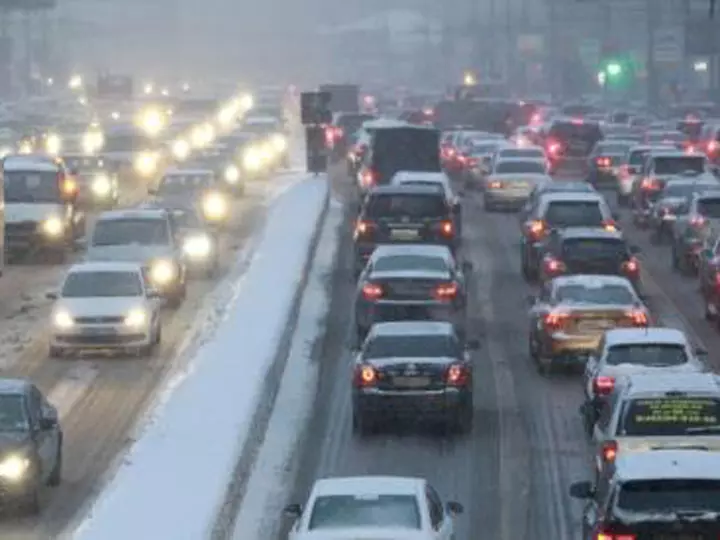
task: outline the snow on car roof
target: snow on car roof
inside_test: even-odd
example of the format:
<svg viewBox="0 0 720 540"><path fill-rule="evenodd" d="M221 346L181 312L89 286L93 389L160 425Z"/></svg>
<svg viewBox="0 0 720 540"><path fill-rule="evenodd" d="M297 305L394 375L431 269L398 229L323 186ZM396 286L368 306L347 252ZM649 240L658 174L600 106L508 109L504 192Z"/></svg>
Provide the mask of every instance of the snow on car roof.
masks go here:
<svg viewBox="0 0 720 540"><path fill-rule="evenodd" d="M372 326L369 333L369 337L384 336L402 336L425 335L454 335L455 331L452 323L439 321L404 321L402 322L389 322L377 323Z"/></svg>
<svg viewBox="0 0 720 540"><path fill-rule="evenodd" d="M29 171L56 172L60 166L52 157L41 155L12 155L4 158L3 163L3 169L6 171Z"/></svg>
<svg viewBox="0 0 720 540"><path fill-rule="evenodd" d="M155 208L143 207L145 208L140 208L116 210L102 212L97 219L99 221L115 220L130 219L166 219L167 215L167 210L160 208Z"/></svg>
<svg viewBox="0 0 720 540"><path fill-rule="evenodd" d="M72 265L68 270L68 274L73 273L100 272L116 272L120 271L131 272L141 272L141 267L138 263L119 261L83 261Z"/></svg>
<svg viewBox="0 0 720 540"><path fill-rule="evenodd" d="M720 480L720 452L695 449L659 449L647 452L633 453L620 453L615 462L616 477L621 481L679 479L707 479Z"/></svg>
<svg viewBox="0 0 720 540"><path fill-rule="evenodd" d="M443 172L434 172L412 171L401 170L395 173L390 182L396 184L401 184L405 182L434 182L445 185L449 185L450 181L447 175Z"/></svg>
<svg viewBox="0 0 720 540"><path fill-rule="evenodd" d="M557 277L552 280L553 286L558 287L580 285L590 288L601 288L608 285L625 286L630 289L634 290L630 281L626 277L607 275L585 274L578 274L574 275Z"/></svg>
<svg viewBox="0 0 720 540"><path fill-rule="evenodd" d="M622 239L623 237L622 232L615 230L610 230L600 227L566 227L568 228L558 229L558 234L564 239L577 239L581 238L604 239Z"/></svg>
<svg viewBox="0 0 720 540"><path fill-rule="evenodd" d="M370 260L374 262L381 258L389 256L410 255L422 256L438 258L442 258L451 262L454 258L450 250L447 246L437 245L395 244L393 245L379 245L373 252Z"/></svg>
<svg viewBox="0 0 720 540"><path fill-rule="evenodd" d="M625 396L629 398L635 398L643 396L652 396L665 395L669 392L674 392L716 395L720 394L720 383L716 374L710 373L688 372L661 372L643 372L632 375L625 389Z"/></svg>
<svg viewBox="0 0 720 540"><path fill-rule="evenodd" d="M425 480L420 478L388 476L358 476L356 477L337 477L320 479L316 481L312 491L314 496L343 495L366 495L383 494L416 495L422 492L425 486Z"/></svg>
<svg viewBox="0 0 720 540"><path fill-rule="evenodd" d="M167 171L164 175L165 177L172 176L207 176L214 175L214 172L210 169L201 169L199 168L195 169L174 169Z"/></svg>
<svg viewBox="0 0 720 540"><path fill-rule="evenodd" d="M660 327L648 327L646 328L618 328L606 331L605 336L606 347L610 347L618 345L643 344L677 344L688 345L688 339L684 332L674 328Z"/></svg>

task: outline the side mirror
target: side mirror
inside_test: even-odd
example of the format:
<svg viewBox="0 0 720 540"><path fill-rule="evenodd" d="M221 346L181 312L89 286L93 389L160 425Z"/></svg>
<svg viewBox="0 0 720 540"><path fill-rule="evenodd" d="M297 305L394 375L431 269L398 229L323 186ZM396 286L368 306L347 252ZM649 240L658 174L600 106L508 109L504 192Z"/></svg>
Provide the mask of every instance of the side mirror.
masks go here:
<svg viewBox="0 0 720 540"><path fill-rule="evenodd" d="M583 499L583 500L592 498L594 491L592 486L589 481L584 481L571 484L569 491L570 496L577 499Z"/></svg>
<svg viewBox="0 0 720 540"><path fill-rule="evenodd" d="M446 509L448 513L455 515L461 514L464 512L464 508L462 504L458 502L454 501L448 501L446 504Z"/></svg>
<svg viewBox="0 0 720 540"><path fill-rule="evenodd" d="M295 503L287 505L284 509L284 514L289 517L295 518L296 519L300 517L302 513L302 508L300 504Z"/></svg>
<svg viewBox="0 0 720 540"><path fill-rule="evenodd" d="M468 273L472 272L474 268L472 262L468 261L463 261L461 266L463 272Z"/></svg>
<svg viewBox="0 0 720 540"><path fill-rule="evenodd" d="M696 356L706 356L708 355L708 351L705 348L701 347L696 347L694 352Z"/></svg>
<svg viewBox="0 0 720 540"><path fill-rule="evenodd" d="M45 416L41 417L39 424L41 430L49 430L54 429L58 425L58 421L57 414L53 411L54 412L47 411Z"/></svg>
<svg viewBox="0 0 720 540"><path fill-rule="evenodd" d="M46 299L51 300L57 300L58 298L58 293L54 291L47 291L45 295Z"/></svg>
<svg viewBox="0 0 720 540"><path fill-rule="evenodd" d="M472 340L467 340L465 347L469 350L479 350L481 347L480 341L476 339L470 339Z"/></svg>

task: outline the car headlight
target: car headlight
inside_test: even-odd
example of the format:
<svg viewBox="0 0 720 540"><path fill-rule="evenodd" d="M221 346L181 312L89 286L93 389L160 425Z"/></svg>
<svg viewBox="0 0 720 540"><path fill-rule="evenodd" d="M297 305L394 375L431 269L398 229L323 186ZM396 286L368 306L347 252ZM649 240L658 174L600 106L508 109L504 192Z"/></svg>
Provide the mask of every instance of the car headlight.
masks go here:
<svg viewBox="0 0 720 540"><path fill-rule="evenodd" d="M55 326L61 329L66 329L71 328L74 324L74 319L70 313L66 311L62 310L54 313L53 322Z"/></svg>
<svg viewBox="0 0 720 540"><path fill-rule="evenodd" d="M136 172L143 176L149 176L155 173L157 169L157 160L155 155L151 153L141 153L136 159L134 163Z"/></svg>
<svg viewBox="0 0 720 540"><path fill-rule="evenodd" d="M252 95L248 94L244 95L240 98L240 105L243 110L248 111L253 108L254 104L254 100Z"/></svg>
<svg viewBox="0 0 720 540"><path fill-rule="evenodd" d="M210 238L206 235L194 235L196 236L191 236L185 239L183 246L183 250L186 255L194 259L204 259L208 257L212 249L212 244Z"/></svg>
<svg viewBox="0 0 720 540"><path fill-rule="evenodd" d="M175 158L181 161L187 159L190 153L191 148L189 143L183 139L179 139L173 142L172 148L172 152Z"/></svg>
<svg viewBox="0 0 720 540"><path fill-rule="evenodd" d="M234 184L238 182L240 178L240 171L235 165L231 165L225 168L224 177L227 182L231 184Z"/></svg>
<svg viewBox="0 0 720 540"><path fill-rule="evenodd" d="M57 155L60 153L62 144L61 138L57 135L51 134L47 136L45 143L45 148L47 153L53 155Z"/></svg>
<svg viewBox="0 0 720 540"><path fill-rule="evenodd" d="M209 193L203 200L203 211L206 218L212 220L217 220L225 218L228 210L227 206L227 202L224 196L218 193Z"/></svg>
<svg viewBox="0 0 720 540"><path fill-rule="evenodd" d="M18 455L11 455L0 461L0 477L7 480L14 481L21 480L27 472L32 462L26 457Z"/></svg>
<svg viewBox="0 0 720 540"><path fill-rule="evenodd" d="M94 178L92 185L92 190L95 195L99 197L107 197L110 193L112 186L111 182L107 175L101 174Z"/></svg>
<svg viewBox="0 0 720 540"><path fill-rule="evenodd" d="M176 266L172 261L166 260L159 260L152 263L150 270L150 278L152 283L161 286L169 284L177 278L177 273Z"/></svg>
<svg viewBox="0 0 720 540"><path fill-rule="evenodd" d="M278 153L282 153L287 150L288 144L286 138L281 134L275 134L272 139L272 143L274 148Z"/></svg>
<svg viewBox="0 0 720 540"><path fill-rule="evenodd" d="M261 155L257 151L253 149L246 152L243 157L243 164L244 168L250 171L254 172L259 170L262 166L262 160Z"/></svg>
<svg viewBox="0 0 720 540"><path fill-rule="evenodd" d="M57 237L62 235L64 231L64 224L62 220L58 217L53 217L46 218L42 223L42 231L45 235L53 237Z"/></svg>
<svg viewBox="0 0 720 540"><path fill-rule="evenodd" d="M146 310L141 308L135 308L129 312L125 318L124 323L126 326L136 328L144 326L148 320L148 315Z"/></svg>

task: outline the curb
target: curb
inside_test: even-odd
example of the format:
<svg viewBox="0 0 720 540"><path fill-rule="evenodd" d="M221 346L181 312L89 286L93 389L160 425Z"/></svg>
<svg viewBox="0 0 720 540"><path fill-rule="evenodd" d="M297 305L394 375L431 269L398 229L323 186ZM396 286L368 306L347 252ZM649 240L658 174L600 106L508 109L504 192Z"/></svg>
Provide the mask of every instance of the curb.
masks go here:
<svg viewBox="0 0 720 540"><path fill-rule="evenodd" d="M211 539L218 540L226 538L232 527L245 494L247 474L253 465L263 441L264 433L271 416L280 386L282 375L286 367L294 333L297 325L302 299L308 283L310 273L330 204L330 187L329 180L326 184L326 191L321 212L318 216L308 252L303 268L301 279L294 296L287 317L285 329L278 343L274 358L266 376L262 394L263 396L253 416L246 445L242 450L231 474L223 503L217 512L212 526Z"/></svg>

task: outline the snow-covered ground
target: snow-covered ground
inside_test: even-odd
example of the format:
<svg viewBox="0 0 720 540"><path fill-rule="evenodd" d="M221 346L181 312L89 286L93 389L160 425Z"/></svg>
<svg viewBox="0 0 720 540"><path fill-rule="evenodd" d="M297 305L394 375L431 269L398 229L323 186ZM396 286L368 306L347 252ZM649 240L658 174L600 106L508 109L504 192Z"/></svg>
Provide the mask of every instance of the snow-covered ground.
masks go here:
<svg viewBox="0 0 720 540"><path fill-rule="evenodd" d="M248 495L243 500L234 527L233 540L262 540L275 537L282 519L282 511L286 501L288 483L295 475L293 457L310 419L319 379L319 363L312 358L313 346L321 335L330 303L329 280L333 271L338 245L337 232L343 216L342 208L339 203L331 203L305 293L301 304L298 321L285 370L268 427L245 491Z"/></svg>
<svg viewBox="0 0 720 540"><path fill-rule="evenodd" d="M169 386L170 390L147 423L146 428L127 456L115 478L94 506L90 515L73 536L81 540L106 540L134 538L165 538L195 540L207 537L224 499L230 475L245 444L254 413L260 400L264 379L272 363L299 285L306 270L309 245L319 226L328 195L327 180L322 177L303 181L292 187L278 200L270 211L265 229L252 255L247 270L224 299L225 308L216 325L211 324L194 358Z"/></svg>

